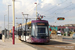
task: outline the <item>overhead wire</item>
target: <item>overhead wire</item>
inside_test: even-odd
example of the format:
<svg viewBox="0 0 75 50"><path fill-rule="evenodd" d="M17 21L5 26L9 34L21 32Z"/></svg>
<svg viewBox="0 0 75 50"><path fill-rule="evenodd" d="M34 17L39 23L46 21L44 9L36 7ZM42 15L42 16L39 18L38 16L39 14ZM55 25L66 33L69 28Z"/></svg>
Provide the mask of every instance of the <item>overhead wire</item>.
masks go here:
<svg viewBox="0 0 75 50"><path fill-rule="evenodd" d="M35 9L35 5L31 10L27 11L30 12L33 10L34 7ZM48 10L46 10L48 11L56 7L55 5L54 7L53 7ZM61 4L66 3L64 2L68 0L66 0L62 3L58 3ZM45 12L46 12L46 11L45 11Z"/></svg>
<svg viewBox="0 0 75 50"><path fill-rule="evenodd" d="M51 8L50 9L45 11L46 12L52 9L56 8L56 6L55 6ZM59 5L65 3L67 0L63 1L65 2L59 3L57 4Z"/></svg>
<svg viewBox="0 0 75 50"><path fill-rule="evenodd" d="M64 7L66 8L61 8L63 9L67 8L72 5L74 5L72 4L68 6ZM72 10L70 10L66 12L64 13L66 13L70 11ZM57 10L59 10L58 8ZM51 18L53 18L52 16ZM55 12L55 11L54 10L54 12ZM50 19L50 18L49 17L49 19Z"/></svg>
<svg viewBox="0 0 75 50"><path fill-rule="evenodd" d="M70 12L73 8L72 9L61 14L65 14ZM75 7L74 6L74 8L75 8Z"/></svg>
<svg viewBox="0 0 75 50"><path fill-rule="evenodd" d="M56 17L56 16L52 16L53 17L47 18L47 19L50 19ZM56 13L55 13L56 14ZM46 18L45 18L46 19Z"/></svg>
<svg viewBox="0 0 75 50"><path fill-rule="evenodd" d="M28 11L28 13L32 11L35 7L35 5L33 8Z"/></svg>
<svg viewBox="0 0 75 50"><path fill-rule="evenodd" d="M70 5L66 7L64 8L66 8L70 6L72 5ZM50 17L53 18L55 17ZM63 7L62 9L64 9ZM49 19L50 19L50 18L49 17Z"/></svg>
<svg viewBox="0 0 75 50"><path fill-rule="evenodd" d="M64 1L58 4L59 5L65 3L67 0Z"/></svg>
<svg viewBox="0 0 75 50"><path fill-rule="evenodd" d="M48 10L46 10L48 11L55 8L57 6L55 6L53 7ZM34 6L31 10L27 11L30 12L36 7ZM63 2L58 4L62 4L66 2L68 0L66 0ZM46 12L46 11L45 11L45 12Z"/></svg>
<svg viewBox="0 0 75 50"><path fill-rule="evenodd" d="M35 8L35 6L33 8L32 5L30 5L28 4L26 5L28 9L29 8L27 11L28 14L31 11ZM34 4L34 3L33 3ZM30 8L31 7L31 8ZM29 10L30 9L30 10Z"/></svg>
<svg viewBox="0 0 75 50"><path fill-rule="evenodd" d="M52 10L50 9L57 8L55 7L57 6L53 7L48 10L47 11ZM63 1L65 2L59 3L59 5L64 3L68 0ZM44 12L48 13L46 11ZM55 17L50 17L53 18ZM49 17L49 19L50 19L50 18Z"/></svg>
<svg viewBox="0 0 75 50"><path fill-rule="evenodd" d="M64 8L58 9L57 9L50 14L52 14L58 10L64 9L72 5L72 4L69 5Z"/></svg>
<svg viewBox="0 0 75 50"><path fill-rule="evenodd" d="M35 6L30 10L29 9L28 13L32 11L35 7ZM35 1L38 2L38 1L39 0ZM38 3L37 5L39 5Z"/></svg>

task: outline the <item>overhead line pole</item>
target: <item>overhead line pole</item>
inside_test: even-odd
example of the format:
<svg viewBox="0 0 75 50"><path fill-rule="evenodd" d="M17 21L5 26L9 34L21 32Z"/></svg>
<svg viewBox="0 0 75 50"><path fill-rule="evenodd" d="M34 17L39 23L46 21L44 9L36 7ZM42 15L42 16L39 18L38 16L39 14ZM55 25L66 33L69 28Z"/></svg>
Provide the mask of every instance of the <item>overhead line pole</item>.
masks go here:
<svg viewBox="0 0 75 50"><path fill-rule="evenodd" d="M8 5L8 40L9 38L9 6L10 6L12 5Z"/></svg>
<svg viewBox="0 0 75 50"><path fill-rule="evenodd" d="M24 22L24 15L22 11L22 17L23 21L22 19L22 25Z"/></svg>
<svg viewBox="0 0 75 50"><path fill-rule="evenodd" d="M27 32L26 29L28 17L29 14L24 14L22 15L27 15L26 21L25 30L25 42L26 40L26 36Z"/></svg>
<svg viewBox="0 0 75 50"><path fill-rule="evenodd" d="M4 43L5 41L5 14L4 17L4 31L3 38L2 39Z"/></svg>

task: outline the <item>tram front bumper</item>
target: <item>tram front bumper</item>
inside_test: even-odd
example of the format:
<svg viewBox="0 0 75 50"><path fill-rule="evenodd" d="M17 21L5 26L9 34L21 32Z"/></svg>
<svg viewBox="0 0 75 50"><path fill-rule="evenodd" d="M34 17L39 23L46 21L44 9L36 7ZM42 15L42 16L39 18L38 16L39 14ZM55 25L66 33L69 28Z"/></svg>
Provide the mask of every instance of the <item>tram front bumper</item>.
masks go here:
<svg viewBox="0 0 75 50"><path fill-rule="evenodd" d="M47 39L43 39L33 38L32 36L32 41L31 39L32 43L47 43L51 40Z"/></svg>

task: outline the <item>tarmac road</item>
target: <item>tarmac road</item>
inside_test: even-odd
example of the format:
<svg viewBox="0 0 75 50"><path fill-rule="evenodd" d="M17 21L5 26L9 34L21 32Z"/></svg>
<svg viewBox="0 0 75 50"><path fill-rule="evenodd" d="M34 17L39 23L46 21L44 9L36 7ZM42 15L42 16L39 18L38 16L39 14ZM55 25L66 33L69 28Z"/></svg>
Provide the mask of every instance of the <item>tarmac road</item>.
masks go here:
<svg viewBox="0 0 75 50"><path fill-rule="evenodd" d="M71 42L75 43L75 39L71 38L63 37L62 41L63 40L64 41Z"/></svg>
<svg viewBox="0 0 75 50"><path fill-rule="evenodd" d="M38 50L75 50L75 44L65 43L63 42L51 41L49 43L43 44L35 44L37 43L33 44L32 44L24 42L23 43L35 48Z"/></svg>

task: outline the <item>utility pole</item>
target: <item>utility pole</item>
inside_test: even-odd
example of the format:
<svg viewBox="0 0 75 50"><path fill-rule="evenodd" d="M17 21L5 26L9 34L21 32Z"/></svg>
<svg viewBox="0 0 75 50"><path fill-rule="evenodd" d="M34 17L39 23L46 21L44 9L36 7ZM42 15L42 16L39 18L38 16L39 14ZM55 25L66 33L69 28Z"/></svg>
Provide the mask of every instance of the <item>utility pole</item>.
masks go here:
<svg viewBox="0 0 75 50"><path fill-rule="evenodd" d="M37 18L37 2L35 3L36 5L36 20Z"/></svg>
<svg viewBox="0 0 75 50"><path fill-rule="evenodd" d="M4 16L4 31L5 29L5 14ZM5 34L5 31L4 32Z"/></svg>
<svg viewBox="0 0 75 50"><path fill-rule="evenodd" d="M15 28L15 0L12 0L13 4L13 46L15 43L15 38L14 34Z"/></svg>
<svg viewBox="0 0 75 50"><path fill-rule="evenodd" d="M23 17L22 25L24 22L24 15L22 11L22 19Z"/></svg>
<svg viewBox="0 0 75 50"><path fill-rule="evenodd" d="M24 14L22 15L27 15L27 18L25 18L26 20L25 31L25 42L26 40L26 36L27 32L26 29L28 17L29 14Z"/></svg>
<svg viewBox="0 0 75 50"><path fill-rule="evenodd" d="M2 39L4 43L5 39L5 14L4 17L4 33L2 37L4 37Z"/></svg>
<svg viewBox="0 0 75 50"><path fill-rule="evenodd" d="M8 34L7 38L9 39L9 6L10 6L12 5L8 5Z"/></svg>
<svg viewBox="0 0 75 50"><path fill-rule="evenodd" d="M22 19L22 24L24 24L24 15L22 11L22 15L23 21ZM24 29L23 27L22 33L22 37L24 37Z"/></svg>

